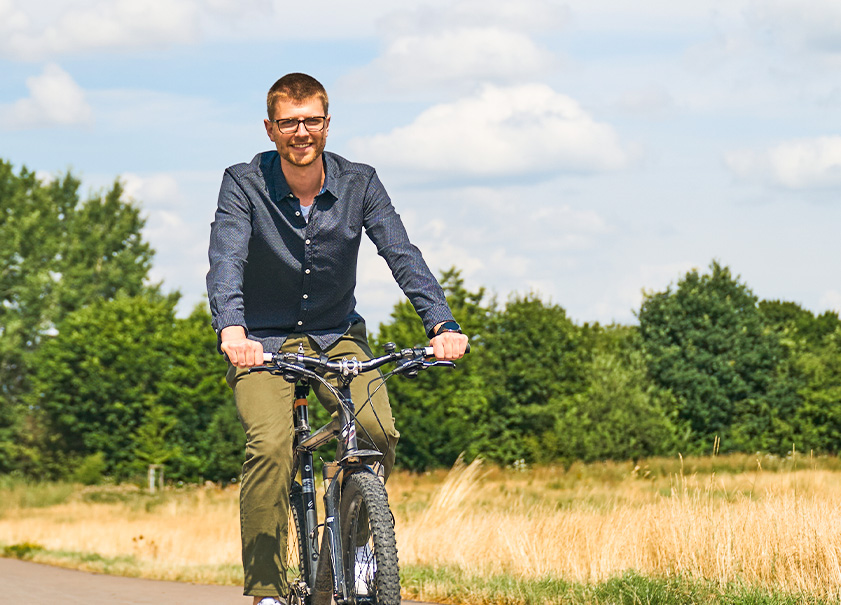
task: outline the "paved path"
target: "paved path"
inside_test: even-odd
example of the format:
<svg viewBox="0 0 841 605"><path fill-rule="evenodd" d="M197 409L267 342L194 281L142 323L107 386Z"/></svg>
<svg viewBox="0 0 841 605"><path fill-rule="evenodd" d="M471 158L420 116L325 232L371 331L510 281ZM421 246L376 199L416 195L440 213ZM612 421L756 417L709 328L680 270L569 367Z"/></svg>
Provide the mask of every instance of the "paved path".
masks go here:
<svg viewBox="0 0 841 605"><path fill-rule="evenodd" d="M67 569L12 559L0 558L0 605L181 605L250 605L251 598L242 596L242 589L238 587L202 585L111 576ZM403 601L407 605L412 605L412 601Z"/></svg>

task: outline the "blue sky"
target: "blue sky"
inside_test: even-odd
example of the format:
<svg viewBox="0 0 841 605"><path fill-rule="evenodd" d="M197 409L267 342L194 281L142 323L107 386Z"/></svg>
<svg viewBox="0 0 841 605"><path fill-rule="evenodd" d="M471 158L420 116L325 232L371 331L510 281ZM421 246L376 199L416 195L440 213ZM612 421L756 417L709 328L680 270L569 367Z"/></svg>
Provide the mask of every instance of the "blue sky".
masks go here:
<svg viewBox="0 0 841 605"><path fill-rule="evenodd" d="M566 309L574 321L633 322L644 290L662 290L692 268L705 269L714 258L731 268L760 298L792 300L815 312L841 308L838 224L841 220L841 4L837 0L619 1L492 0L311 2L295 6L274 0L0 0L0 157L48 176L71 170L83 180L85 192L101 190L119 177L147 216L146 236L157 250L153 278L183 293L182 311L203 300L207 239L223 169L272 147L263 129L266 89L284 73L302 70L320 79L330 92L332 121L327 149L376 167L412 237L435 272L457 265L470 288L485 286L503 301L513 293L535 292ZM373 324L384 320L401 294L367 239L361 254L357 296L360 312Z"/></svg>

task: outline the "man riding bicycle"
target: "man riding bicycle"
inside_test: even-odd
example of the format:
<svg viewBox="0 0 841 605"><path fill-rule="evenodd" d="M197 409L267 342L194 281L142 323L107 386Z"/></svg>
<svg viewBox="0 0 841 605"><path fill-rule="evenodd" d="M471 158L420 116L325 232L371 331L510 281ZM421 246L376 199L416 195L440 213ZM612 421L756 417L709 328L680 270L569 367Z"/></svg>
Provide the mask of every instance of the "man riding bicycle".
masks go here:
<svg viewBox="0 0 841 605"><path fill-rule="evenodd" d="M231 166L224 173L210 239L207 286L214 327L229 364L226 380L232 389L247 443L241 490L240 511L245 593L262 605L282 603L287 592L285 561L293 434L292 402L294 385L271 373L249 373L247 369L263 363L263 351L303 351L308 355L367 359L371 357L364 320L354 309L358 249L363 228L421 318L437 359L454 360L463 356L468 340L454 320L441 288L416 247L410 243L404 227L374 169L324 150L330 122L327 92L317 80L305 74L293 73L280 78L268 91L266 131L277 150L258 154L250 163ZM382 472L386 479L392 467L398 437L385 388L379 388L368 405L360 406L357 422L383 455ZM351 384L353 400L362 402L369 398L362 380ZM335 412L336 402L316 387L315 392L328 411Z"/></svg>

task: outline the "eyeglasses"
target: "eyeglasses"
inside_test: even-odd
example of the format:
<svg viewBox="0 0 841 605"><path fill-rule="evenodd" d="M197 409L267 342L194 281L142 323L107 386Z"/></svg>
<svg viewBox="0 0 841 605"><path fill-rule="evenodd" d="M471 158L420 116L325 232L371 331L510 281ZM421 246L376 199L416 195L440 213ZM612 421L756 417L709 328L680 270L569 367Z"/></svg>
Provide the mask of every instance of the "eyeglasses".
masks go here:
<svg viewBox="0 0 841 605"><path fill-rule="evenodd" d="M289 118L285 119L269 120L275 123L282 134L291 134L297 132L300 124L303 123L305 128L308 132L318 132L324 129L326 122L326 116L314 116L300 119Z"/></svg>

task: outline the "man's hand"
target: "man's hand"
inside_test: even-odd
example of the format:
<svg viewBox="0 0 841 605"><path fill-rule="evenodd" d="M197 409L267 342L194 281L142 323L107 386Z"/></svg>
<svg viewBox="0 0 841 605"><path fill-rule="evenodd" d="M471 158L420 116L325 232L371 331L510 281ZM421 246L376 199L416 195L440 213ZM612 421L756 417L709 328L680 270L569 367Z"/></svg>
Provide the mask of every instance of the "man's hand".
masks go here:
<svg viewBox="0 0 841 605"><path fill-rule="evenodd" d="M231 326L224 328L221 332L221 343L220 347L222 352L226 354L231 364L238 367L252 367L263 364L263 348L261 343L251 340L246 337L245 329L241 326Z"/></svg>
<svg viewBox="0 0 841 605"><path fill-rule="evenodd" d="M450 361L460 359L465 353L468 342L468 336L457 332L444 332L430 339L430 344L433 348L435 359L444 360Z"/></svg>

